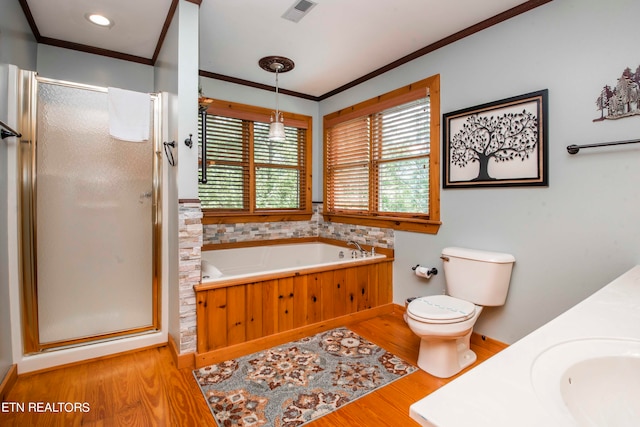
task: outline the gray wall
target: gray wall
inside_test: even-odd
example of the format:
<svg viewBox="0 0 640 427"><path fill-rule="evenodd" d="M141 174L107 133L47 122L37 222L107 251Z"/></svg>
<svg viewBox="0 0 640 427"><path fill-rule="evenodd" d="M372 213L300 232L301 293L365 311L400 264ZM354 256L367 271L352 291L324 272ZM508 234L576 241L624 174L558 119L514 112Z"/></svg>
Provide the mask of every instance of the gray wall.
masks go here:
<svg viewBox="0 0 640 427"><path fill-rule="evenodd" d="M441 74L441 106L444 113L542 89L549 89L549 188L447 189L441 191L441 216L443 224L437 236L397 231L395 243L394 301L401 304L406 297L441 293L445 285L442 273L426 282L413 276L410 267L419 263L441 268L439 255L442 248L453 245L512 253L517 258L505 307L485 309L476 326L475 331L508 343L513 342L589 295L640 261L640 145L583 151L573 157L567 154L566 145L639 138L640 116L594 123L592 119L600 117L594 102L605 83L614 86L626 66L634 70L639 66L637 26L640 4L637 0L557 0L443 48L321 103L321 115L435 74Z"/></svg>
<svg viewBox="0 0 640 427"><path fill-rule="evenodd" d="M7 123L9 111L8 100L8 86L9 70L7 64L13 64L24 69L35 70L37 45L18 2L6 0L0 0L2 11L0 15L0 120ZM0 209L0 382L2 381L9 368L13 364L10 313L10 299L9 278L10 273L8 239L8 209ZM15 138L0 141L0 200L7 201L7 195L9 178L7 174L8 168L8 141L15 141ZM6 201L1 206L7 206Z"/></svg>
<svg viewBox="0 0 640 427"><path fill-rule="evenodd" d="M10 317L9 272L8 235L8 214L7 209L0 209L0 383L12 364L12 350ZM7 192L8 180L7 173L8 145L3 139L0 143L0 200L6 201L8 198ZM0 63L0 106L0 120L7 122L8 109L6 104L8 87L8 65Z"/></svg>
<svg viewBox="0 0 640 427"><path fill-rule="evenodd" d="M22 69L32 71L36 69L36 56L37 44L18 1L12 0L0 0L0 63L12 64L17 66Z"/></svg>
<svg viewBox="0 0 640 427"><path fill-rule="evenodd" d="M154 70L152 66L96 55L48 45L39 44L37 51L37 66L36 70L40 76L49 78L105 87L115 87L142 92L154 92Z"/></svg>
<svg viewBox="0 0 640 427"><path fill-rule="evenodd" d="M163 226L168 230L166 238L163 242L163 266L162 275L168 277L169 288L168 293L168 332L179 344L180 330L179 320L180 316L178 278L178 196L177 168L169 167L164 161L163 178L167 182L166 191L166 196L163 201L164 222ZM178 19L180 12L178 8L165 37L154 71L155 81L155 91L163 93L163 141L179 141L178 136L178 56L179 36Z"/></svg>

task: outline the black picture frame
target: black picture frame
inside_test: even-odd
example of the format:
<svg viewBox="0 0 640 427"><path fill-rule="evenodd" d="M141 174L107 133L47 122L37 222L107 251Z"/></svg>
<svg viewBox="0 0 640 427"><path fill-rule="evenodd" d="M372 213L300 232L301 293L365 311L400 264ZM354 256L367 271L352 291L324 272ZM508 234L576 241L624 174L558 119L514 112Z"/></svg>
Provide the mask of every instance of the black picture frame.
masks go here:
<svg viewBox="0 0 640 427"><path fill-rule="evenodd" d="M503 187L522 186L548 186L548 89L537 91L443 114L443 188Z"/></svg>

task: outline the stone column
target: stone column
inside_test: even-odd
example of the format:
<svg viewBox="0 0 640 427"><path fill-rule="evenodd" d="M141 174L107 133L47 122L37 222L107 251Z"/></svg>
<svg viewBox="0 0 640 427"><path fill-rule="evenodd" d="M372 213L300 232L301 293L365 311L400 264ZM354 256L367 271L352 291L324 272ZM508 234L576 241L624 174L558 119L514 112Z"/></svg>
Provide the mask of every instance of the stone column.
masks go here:
<svg viewBox="0 0 640 427"><path fill-rule="evenodd" d="M196 200L180 201L179 205L179 222L178 226L179 238L179 270L178 274L179 284L180 338L179 349L180 353L195 352L197 343L196 328L196 299L193 286L201 282L201 250L203 242L202 212L200 202Z"/></svg>

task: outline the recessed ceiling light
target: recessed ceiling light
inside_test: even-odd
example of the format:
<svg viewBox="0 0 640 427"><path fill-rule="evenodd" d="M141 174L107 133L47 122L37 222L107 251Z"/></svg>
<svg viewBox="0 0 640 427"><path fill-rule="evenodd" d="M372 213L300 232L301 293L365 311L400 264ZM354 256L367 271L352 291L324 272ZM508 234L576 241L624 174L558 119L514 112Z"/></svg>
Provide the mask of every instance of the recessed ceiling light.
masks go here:
<svg viewBox="0 0 640 427"><path fill-rule="evenodd" d="M85 18L94 24L103 27L111 27L114 25L112 21L108 18L102 15L98 14L87 13L86 15L85 13Z"/></svg>

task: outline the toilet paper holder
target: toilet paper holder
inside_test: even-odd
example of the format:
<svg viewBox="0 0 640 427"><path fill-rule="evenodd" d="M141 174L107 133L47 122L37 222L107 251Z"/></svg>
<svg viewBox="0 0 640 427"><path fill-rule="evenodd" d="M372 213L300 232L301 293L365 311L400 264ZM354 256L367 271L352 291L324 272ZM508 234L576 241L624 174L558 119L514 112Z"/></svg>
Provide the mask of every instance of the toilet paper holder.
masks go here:
<svg viewBox="0 0 640 427"><path fill-rule="evenodd" d="M429 275L437 275L438 273L438 272L437 268L433 267L427 271L428 276ZM418 264L411 268L414 272L419 266L420 268L420 264Z"/></svg>

